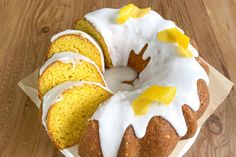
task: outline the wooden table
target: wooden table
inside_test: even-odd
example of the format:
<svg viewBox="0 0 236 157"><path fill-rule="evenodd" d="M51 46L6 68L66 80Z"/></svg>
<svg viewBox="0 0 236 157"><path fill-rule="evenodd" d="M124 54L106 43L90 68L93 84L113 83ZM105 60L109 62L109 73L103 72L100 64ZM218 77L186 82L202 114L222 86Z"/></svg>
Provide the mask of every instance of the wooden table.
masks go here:
<svg viewBox="0 0 236 157"><path fill-rule="evenodd" d="M125 4L129 3L132 1L94 0L16 0L0 0L0 153L1 157L11 157L15 156L20 157L42 157L63 156L53 145L49 139L43 127L39 122L38 110L32 102L20 89L17 84L21 79L41 66L44 61L50 38L53 34L71 27L76 19L81 17L86 13L104 7L120 7ZM236 0L155 0L149 1L143 0L131 2L141 7L150 6L166 18L175 21L190 37L196 41L202 58L212 65L232 81L236 82ZM205 124L197 140L185 156L204 156L232 157L236 155L236 88L234 87L229 96Z"/></svg>

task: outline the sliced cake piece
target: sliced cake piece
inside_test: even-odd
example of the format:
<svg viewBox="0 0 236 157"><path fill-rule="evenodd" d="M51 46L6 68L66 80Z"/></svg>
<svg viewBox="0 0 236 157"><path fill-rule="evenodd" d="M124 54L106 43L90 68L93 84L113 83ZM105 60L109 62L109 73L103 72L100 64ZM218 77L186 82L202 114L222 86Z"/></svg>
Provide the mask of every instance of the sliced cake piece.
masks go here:
<svg viewBox="0 0 236 157"><path fill-rule="evenodd" d="M47 58L50 58L53 54L58 53L65 51L70 51L79 53L89 58L96 63L102 72L104 72L104 60L103 53L98 43L90 36L86 33L78 30L66 30L57 34L52 37L51 42L52 42L49 48L48 55L47 53Z"/></svg>
<svg viewBox="0 0 236 157"><path fill-rule="evenodd" d="M78 143L81 135L83 131L86 126L88 120L92 115L95 111L99 105L111 96L112 96L111 92L105 87L97 83L84 81L74 82L69 81L59 85L50 90L43 98L42 111L42 120L43 124L47 130L50 137L57 147L61 149L67 148L72 146Z"/></svg>
<svg viewBox="0 0 236 157"><path fill-rule="evenodd" d="M104 54L105 62L107 68L111 68L113 66L112 63L108 49L108 48L104 39L102 36L90 22L85 18L82 19L77 21L76 21L75 25L75 29L83 31L89 34L90 35L100 43L98 44L100 44Z"/></svg>
<svg viewBox="0 0 236 157"><path fill-rule="evenodd" d="M103 76L98 67L95 63L88 58L79 54L80 53L66 52L60 52L62 53L55 54L42 66L39 72L40 77L39 78L38 84L39 88L39 97L42 98L45 93L49 90L57 85L67 81L82 81L80 80L96 82L101 84L106 87L106 84L103 78Z"/></svg>

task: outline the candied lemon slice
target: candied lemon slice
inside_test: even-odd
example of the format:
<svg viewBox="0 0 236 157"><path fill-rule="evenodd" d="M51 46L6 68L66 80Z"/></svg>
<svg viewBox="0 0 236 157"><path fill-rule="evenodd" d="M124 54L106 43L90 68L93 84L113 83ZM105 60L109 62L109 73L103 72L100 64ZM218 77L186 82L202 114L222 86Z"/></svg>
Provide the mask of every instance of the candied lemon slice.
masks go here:
<svg viewBox="0 0 236 157"><path fill-rule="evenodd" d="M115 21L119 24L122 24L126 22L129 18L130 17L134 18L138 18L142 17L148 13L151 9L150 7L148 8L141 9L137 7L133 4L129 4L125 6L120 9L118 13L119 14L117 20Z"/></svg>
<svg viewBox="0 0 236 157"><path fill-rule="evenodd" d="M178 46L178 55L182 57L189 57L189 58L193 57L192 52L190 50L186 49L185 50L182 46Z"/></svg>
<svg viewBox="0 0 236 157"><path fill-rule="evenodd" d="M159 32L157 36L158 40L166 42L176 42L185 49L189 48L188 47L189 41L190 40L189 37L184 34L176 28L170 28L172 29L167 29Z"/></svg>
<svg viewBox="0 0 236 157"><path fill-rule="evenodd" d="M133 101L132 106L133 109L136 115L144 115L148 110L149 105L153 102L156 102L167 105L171 103L174 98L176 94L176 87L170 86L166 86L168 87L162 86L153 85L147 89L142 93Z"/></svg>

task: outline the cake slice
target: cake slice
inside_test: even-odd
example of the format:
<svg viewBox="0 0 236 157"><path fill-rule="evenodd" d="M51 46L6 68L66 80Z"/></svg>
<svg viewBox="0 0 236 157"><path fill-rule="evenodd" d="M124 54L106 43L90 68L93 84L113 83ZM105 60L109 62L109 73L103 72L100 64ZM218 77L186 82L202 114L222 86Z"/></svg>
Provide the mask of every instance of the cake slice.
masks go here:
<svg viewBox="0 0 236 157"><path fill-rule="evenodd" d="M108 48L104 39L102 36L90 22L85 18L82 19L77 21L76 21L75 25L75 29L83 31L89 34L90 35L100 43L98 44L100 44L104 54L105 62L107 68L111 68L113 66L112 64L112 60L111 60Z"/></svg>
<svg viewBox="0 0 236 157"><path fill-rule="evenodd" d="M98 43L90 36L86 33L78 30L66 30L64 31L59 33L55 35L51 38L51 44L48 51L47 58L49 58L54 55L54 54L59 53L66 51L70 51L74 52L79 53L89 58L96 63L102 72L104 72L104 60L103 53Z"/></svg>
<svg viewBox="0 0 236 157"><path fill-rule="evenodd" d="M86 126L88 120L100 104L107 99L112 95L110 91L105 87L97 83L84 81L74 82L69 81L59 85L52 89L43 97L42 111L42 120L43 124L47 130L50 137L57 147L61 149L67 148L72 146L78 143L81 135L83 131Z"/></svg>
<svg viewBox="0 0 236 157"><path fill-rule="evenodd" d="M62 53L54 54L41 68L39 74L40 76L38 81L39 91L39 98L42 98L45 93L49 90L57 85L67 81L82 81L80 80L96 82L101 84L104 86L106 86L103 76L98 67L95 63L88 58L79 54L80 53L66 52L60 52Z"/></svg>

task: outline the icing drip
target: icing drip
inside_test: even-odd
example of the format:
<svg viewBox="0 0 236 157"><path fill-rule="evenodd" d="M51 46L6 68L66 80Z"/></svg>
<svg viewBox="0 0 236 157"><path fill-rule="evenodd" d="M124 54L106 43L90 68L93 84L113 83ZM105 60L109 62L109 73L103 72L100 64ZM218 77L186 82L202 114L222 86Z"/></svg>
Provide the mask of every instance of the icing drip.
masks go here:
<svg viewBox="0 0 236 157"><path fill-rule="evenodd" d="M102 68L102 72L106 71L105 70L104 62L104 58L103 53L101 48L97 42L97 41L94 40L91 36L84 32L77 30L66 30L64 31L54 35L51 39L51 42L53 42L60 37L64 35L71 34L76 34L80 35L85 38L89 40L98 50L100 54L101 58Z"/></svg>
<svg viewBox="0 0 236 157"><path fill-rule="evenodd" d="M165 29L176 28L183 32L180 28L179 28L171 21L163 19L160 15L153 11L151 11L146 15L141 18L135 19L131 18L122 25L118 25L114 21L117 17L118 9L110 9L104 8L88 14L85 17L96 29L103 37L108 47L111 59L115 67L122 66L127 66L130 51L133 50L137 53L141 50L146 43L148 43L148 47L143 56L144 60L151 56L149 64L139 76L139 79L135 80L133 90L129 91L120 91L114 95L100 106L100 107L94 114L92 119L98 120L99 126L99 135L102 152L104 157L115 157L117 155L122 138L126 129L129 125L133 126L135 133L138 138L142 138L145 134L148 123L153 116L160 116L167 120L176 130L176 131L179 136L183 136L187 133L187 128L182 111L182 105L186 104L196 112L199 108L199 99L197 91L197 81L200 79L206 80L207 85L209 81L207 74L194 58L189 58L179 57L177 54L177 44L160 42L156 38L157 33ZM170 86L175 86L177 90L176 95L171 104L167 106L162 104L152 103L149 108L149 111L143 116L136 116L131 106L132 102L137 96L151 85ZM194 57L198 56L198 51L189 44L188 50L191 51Z"/></svg>
<svg viewBox="0 0 236 157"><path fill-rule="evenodd" d="M128 67L118 67L116 68L111 68L106 70L104 74L104 77L108 87L111 91L115 93L119 91L123 91L130 90L134 89L134 86L131 85L123 82L124 81L132 81L136 79L138 74L135 71Z"/></svg>

